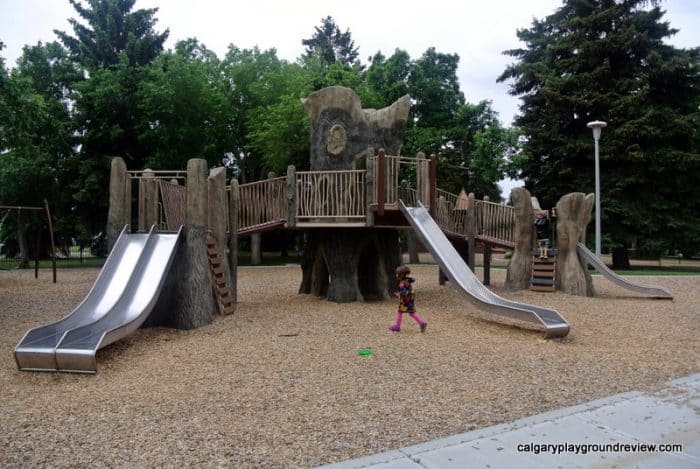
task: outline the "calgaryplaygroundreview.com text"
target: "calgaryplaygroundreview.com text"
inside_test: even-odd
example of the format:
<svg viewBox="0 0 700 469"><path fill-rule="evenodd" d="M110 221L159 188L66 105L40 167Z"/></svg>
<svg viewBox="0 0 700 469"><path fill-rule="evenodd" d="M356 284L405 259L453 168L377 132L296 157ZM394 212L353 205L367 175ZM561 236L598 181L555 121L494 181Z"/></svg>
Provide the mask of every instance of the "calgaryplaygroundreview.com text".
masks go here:
<svg viewBox="0 0 700 469"><path fill-rule="evenodd" d="M580 454L611 452L619 453L622 452L635 452L650 453L657 452L661 453L678 452L682 452L683 448L681 444L662 444L640 443L586 443L582 444L570 443L561 443L557 444L547 443L534 443L525 443L517 445L517 451L523 453L544 454L563 454L567 453Z"/></svg>

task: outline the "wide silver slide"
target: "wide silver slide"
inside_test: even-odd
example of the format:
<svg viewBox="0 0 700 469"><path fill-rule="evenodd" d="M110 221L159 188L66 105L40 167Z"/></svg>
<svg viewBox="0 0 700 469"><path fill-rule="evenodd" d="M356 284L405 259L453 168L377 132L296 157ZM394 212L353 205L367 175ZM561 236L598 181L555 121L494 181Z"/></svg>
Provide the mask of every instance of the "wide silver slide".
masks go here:
<svg viewBox="0 0 700 469"><path fill-rule="evenodd" d="M19 369L29 371L54 371L58 369L55 358L55 349L64 334L71 329L94 322L104 316L116 303L124 291L135 267L142 253L150 234L128 234L126 226L122 231L92 287L84 299L69 315L56 322L29 330L15 348L14 354Z"/></svg>
<svg viewBox="0 0 700 469"><path fill-rule="evenodd" d="M97 350L133 333L146 319L155 305L176 251L180 235L179 231L175 234L151 234L147 242L142 255L122 295L111 310L95 322L73 329L65 333L55 350L57 366L60 371L96 373L96 356Z"/></svg>
<svg viewBox="0 0 700 469"><path fill-rule="evenodd" d="M147 234L128 234L124 228L104 266L86 297L70 315L55 323L33 329L27 332L15 349L15 358L19 369L27 371L68 371L92 373L96 372L95 355L98 349L131 333L146 319L154 305L175 252L180 234L157 234L152 231Z"/></svg>
<svg viewBox="0 0 700 469"><path fill-rule="evenodd" d="M418 203L418 207L407 207L400 201L401 210L413 228L419 235L426 246L454 287L465 294L469 300L482 310L500 316L536 324L544 329L545 337L562 337L568 334L570 327L569 323L555 310L508 300L501 297L492 292L482 284L470 269L422 204Z"/></svg>
<svg viewBox="0 0 700 469"><path fill-rule="evenodd" d="M577 252L580 258L609 280L621 287L639 293L649 295L656 298L665 299L673 299L672 294L664 288L659 286L648 286L635 283L617 274L613 271L582 243L577 243Z"/></svg>

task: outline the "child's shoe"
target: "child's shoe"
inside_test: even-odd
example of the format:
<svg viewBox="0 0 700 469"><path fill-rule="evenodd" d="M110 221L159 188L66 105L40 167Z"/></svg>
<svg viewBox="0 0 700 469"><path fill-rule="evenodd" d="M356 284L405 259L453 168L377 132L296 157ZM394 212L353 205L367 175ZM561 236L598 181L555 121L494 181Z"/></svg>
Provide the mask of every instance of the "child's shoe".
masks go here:
<svg viewBox="0 0 700 469"><path fill-rule="evenodd" d="M421 333L424 333L427 327L427 322L424 322L424 323L420 325L420 329Z"/></svg>
<svg viewBox="0 0 700 469"><path fill-rule="evenodd" d="M393 332L400 332L400 327L398 325L394 324L390 326L389 325L389 330Z"/></svg>

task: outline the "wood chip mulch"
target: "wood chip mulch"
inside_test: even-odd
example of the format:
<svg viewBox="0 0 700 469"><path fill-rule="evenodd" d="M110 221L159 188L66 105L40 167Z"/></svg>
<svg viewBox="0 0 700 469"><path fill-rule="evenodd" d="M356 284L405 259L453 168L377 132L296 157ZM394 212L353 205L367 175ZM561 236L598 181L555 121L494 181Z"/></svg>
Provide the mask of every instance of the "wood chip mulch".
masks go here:
<svg viewBox="0 0 700 469"><path fill-rule="evenodd" d="M0 273L0 467L311 467L415 444L635 389L649 388L668 380L700 371L700 277L638 277L638 281L664 286L676 296L673 301L651 299L623 290L595 275L594 284L599 296L591 298L527 291L503 292L504 270L492 270L492 290L508 299L555 308L573 325L570 334L562 339L544 340L539 333L484 320L472 304L448 286L438 286L436 265L415 265L417 308L429 324L425 334L407 317L401 334L387 332L396 310L395 300L342 304L296 294L302 276L299 267L239 269L239 302L236 313L197 330L144 329L98 352L98 375L19 372L13 358L13 349L28 329L59 319L73 310L90 288L98 272L94 269L62 269L54 286L47 270L36 280L30 271Z"/></svg>

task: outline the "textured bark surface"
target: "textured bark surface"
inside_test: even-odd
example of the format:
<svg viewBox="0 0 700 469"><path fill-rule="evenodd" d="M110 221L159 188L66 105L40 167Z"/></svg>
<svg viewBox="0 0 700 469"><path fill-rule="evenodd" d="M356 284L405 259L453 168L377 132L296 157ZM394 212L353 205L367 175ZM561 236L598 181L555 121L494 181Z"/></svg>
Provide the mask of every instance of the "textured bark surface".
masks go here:
<svg viewBox="0 0 700 469"><path fill-rule="evenodd" d="M388 155L399 155L401 148L411 100L407 94L388 107L378 110L362 109L359 97L353 90L339 86L333 86L314 92L304 100L304 106L310 121L311 131L310 170L329 170L352 169L356 160L364 157L369 144L376 149L383 148Z"/></svg>
<svg viewBox="0 0 700 469"><path fill-rule="evenodd" d="M124 160L119 157L114 157L111 163L109 202L108 216L106 232L109 252L111 250L118 237L125 225L130 223L127 217L126 202L127 204L126 183L126 175L127 169ZM130 193L128 202L130 204Z"/></svg>
<svg viewBox="0 0 700 469"><path fill-rule="evenodd" d="M515 248L507 270L506 280L504 286L508 291L515 291L529 288L532 271L532 259L531 251L534 246L534 240L533 225L535 217L532 206L530 193L524 187L514 188L511 192L511 198L513 203L515 216Z"/></svg>
<svg viewBox="0 0 700 469"><path fill-rule="evenodd" d="M208 257L206 249L208 193L208 170L206 161L201 159L188 160L187 175L187 193L186 224L183 230L184 240L179 246L169 274L154 311L146 323L150 326L162 325L183 329L194 329L211 323L217 308L213 295L213 289Z"/></svg>
<svg viewBox="0 0 700 469"><path fill-rule="evenodd" d="M594 203L594 194L572 193L562 197L556 204L557 220L556 231L559 251L557 262L557 270L555 280L555 287L565 293L581 296L594 296L594 291L591 276L586 267L585 262L581 262L577 254L576 245L580 242L584 243L586 227L591 220L591 213Z"/></svg>
<svg viewBox="0 0 700 469"><path fill-rule="evenodd" d="M395 288L394 270L401 263L398 231L389 229L321 229L308 232L305 236L305 243L302 261L302 281L298 292L324 297L331 301L342 303L347 302L389 298Z"/></svg>
<svg viewBox="0 0 700 469"><path fill-rule="evenodd" d="M314 230L305 233L305 245L302 260L302 279L299 292L323 296L332 301L339 302L361 301L366 298L386 299L394 289L394 270L400 263L399 233L395 230L351 229L339 228ZM356 169L367 155L368 147L383 148L388 155L399 155L401 148L410 105L410 96L404 96L388 107L378 110L369 109L363 110L358 96L352 89L333 85L313 93L303 102L310 121L310 170L345 170ZM368 176L370 186L373 177Z"/></svg>

